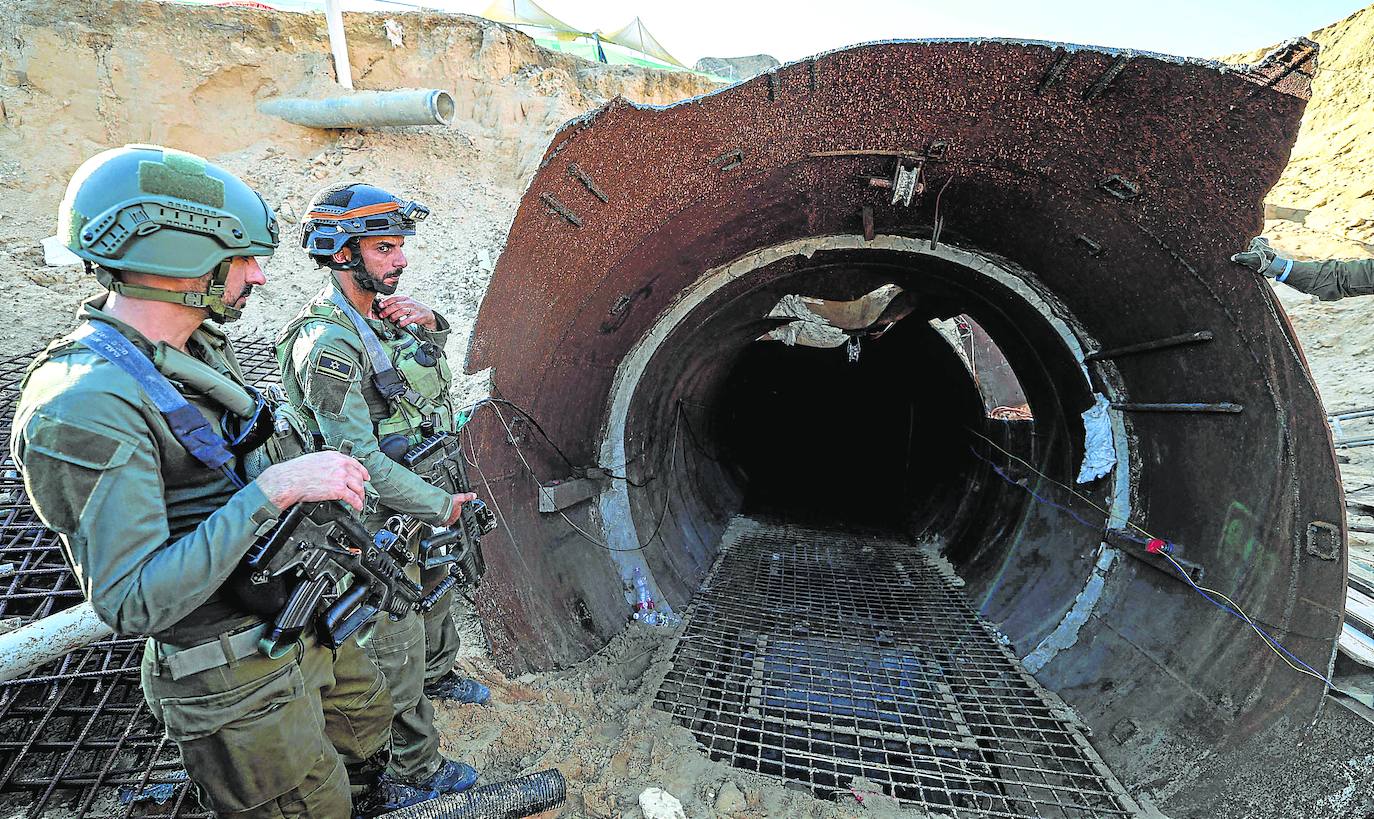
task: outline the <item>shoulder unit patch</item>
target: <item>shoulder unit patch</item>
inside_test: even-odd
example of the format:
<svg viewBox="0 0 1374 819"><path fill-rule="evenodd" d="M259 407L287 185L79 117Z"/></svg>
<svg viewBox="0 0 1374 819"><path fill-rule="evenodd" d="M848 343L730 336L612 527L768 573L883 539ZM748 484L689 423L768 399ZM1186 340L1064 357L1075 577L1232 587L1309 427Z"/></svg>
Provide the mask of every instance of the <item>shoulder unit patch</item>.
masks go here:
<svg viewBox="0 0 1374 819"><path fill-rule="evenodd" d="M335 378L342 381L351 381L355 371L355 365L343 358L328 352L322 352L318 358L316 370L319 374Z"/></svg>

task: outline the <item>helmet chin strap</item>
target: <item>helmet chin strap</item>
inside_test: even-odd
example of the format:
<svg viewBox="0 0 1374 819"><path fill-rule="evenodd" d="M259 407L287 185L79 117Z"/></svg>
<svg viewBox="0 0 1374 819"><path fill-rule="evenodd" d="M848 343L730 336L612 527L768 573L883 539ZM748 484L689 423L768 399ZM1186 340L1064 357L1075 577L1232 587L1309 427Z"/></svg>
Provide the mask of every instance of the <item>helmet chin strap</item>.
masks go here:
<svg viewBox="0 0 1374 819"><path fill-rule="evenodd" d="M98 281L107 289L124 297L178 304L207 309L210 319L218 323L230 323L240 318L243 311L228 306L223 298L231 262L228 258L217 265L205 292L176 291L123 282L117 278L115 272L101 266L96 266L95 273Z"/></svg>

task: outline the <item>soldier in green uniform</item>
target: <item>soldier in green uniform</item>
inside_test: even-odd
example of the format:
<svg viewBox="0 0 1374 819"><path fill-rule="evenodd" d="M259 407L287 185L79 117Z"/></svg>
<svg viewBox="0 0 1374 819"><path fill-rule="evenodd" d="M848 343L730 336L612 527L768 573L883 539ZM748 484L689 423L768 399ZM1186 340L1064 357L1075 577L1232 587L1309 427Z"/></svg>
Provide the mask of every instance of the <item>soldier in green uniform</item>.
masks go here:
<svg viewBox="0 0 1374 819"><path fill-rule="evenodd" d="M278 660L257 650L265 622L238 607L223 585L248 548L296 502L340 500L361 509L368 474L359 462L336 452L315 452L270 465L251 478L241 471L244 461L261 453L262 437L232 432L257 428L263 406L247 389L229 340L213 323L237 319L253 287L266 281L257 259L272 255L278 239L275 216L258 194L233 175L193 155L151 145L104 151L83 164L70 183L59 214L59 234L110 292L82 305L75 330L53 342L34 362L22 384L10 445L33 506L44 523L58 533L93 610L119 634L149 634L142 669L146 701L179 749L207 810L232 817L343 817L370 807L350 797L376 785L386 764L390 698L376 665L351 639L333 653L308 636Z"/></svg>
<svg viewBox="0 0 1374 819"><path fill-rule="evenodd" d="M390 517L400 513L438 527L453 524L472 494L451 495L398 463L393 457L432 434L456 431L457 421L449 393L452 377L442 349L450 328L444 317L412 298L395 295L406 260L402 246L429 210L369 185L354 184L328 189L316 197L302 227L302 244L318 265L333 270L327 285L281 333L276 347L286 393L315 433L331 446L350 441L353 454L367 467L379 507L366 519L370 528L379 528ZM381 623L366 647L388 679L395 707L389 776L418 791L457 792L472 786L478 775L471 766L441 756L430 697L482 703L490 696L485 686L453 674L458 641L449 594L429 613ZM448 572L441 568L420 578L427 588Z"/></svg>
<svg viewBox="0 0 1374 819"><path fill-rule="evenodd" d="M1262 236L1252 239L1246 251L1233 255L1232 261L1302 292L1314 295L1325 301L1336 300L1347 297L1374 294L1374 259L1334 259L1315 261L1297 261L1278 255Z"/></svg>

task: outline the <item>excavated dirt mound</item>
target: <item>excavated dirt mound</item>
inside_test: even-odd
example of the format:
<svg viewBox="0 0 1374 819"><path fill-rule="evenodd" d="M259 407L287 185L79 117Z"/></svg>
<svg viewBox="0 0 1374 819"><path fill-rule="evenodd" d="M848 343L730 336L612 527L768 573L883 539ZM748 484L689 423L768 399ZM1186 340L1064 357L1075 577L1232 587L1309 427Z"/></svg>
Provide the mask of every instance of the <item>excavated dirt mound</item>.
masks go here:
<svg viewBox="0 0 1374 819"><path fill-rule="evenodd" d="M449 355L461 363L473 317L521 194L555 128L617 95L641 103L664 104L707 92L718 86L694 74L595 64L542 50L523 34L477 17L414 13L345 15L355 84L359 89L440 88L452 93L458 105L454 125L366 131L323 131L294 126L257 112L256 103L277 96L325 96L336 91L323 16L234 8L199 8L133 0L23 0L0 12L0 245L9 261L0 272L0 356L29 352L69 326L76 303L98 289L79 267L47 267L38 240L55 232L55 214L67 180L82 160L103 148L137 142L164 144L206 156L244 177L280 211L285 244L266 266L270 283L256 292L236 333L272 335L321 284L323 277L298 246L295 226L312 193L336 181L368 181L428 204L434 213L407 248L411 264L402 287L445 313L455 325ZM385 21L399 23L402 45L394 45L386 36Z"/></svg>

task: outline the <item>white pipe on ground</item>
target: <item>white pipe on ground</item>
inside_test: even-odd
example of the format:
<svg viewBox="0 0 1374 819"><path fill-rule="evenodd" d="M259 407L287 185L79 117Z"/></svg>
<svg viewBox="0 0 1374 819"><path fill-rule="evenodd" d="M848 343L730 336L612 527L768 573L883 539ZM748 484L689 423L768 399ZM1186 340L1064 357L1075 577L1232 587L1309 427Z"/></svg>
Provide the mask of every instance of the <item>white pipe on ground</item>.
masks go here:
<svg viewBox="0 0 1374 819"><path fill-rule="evenodd" d="M113 630L97 617L88 601L79 605L30 623L12 631L0 635L0 681L14 680L33 670L70 652L114 635Z"/></svg>
<svg viewBox="0 0 1374 819"><path fill-rule="evenodd" d="M325 13L329 39L335 67L337 81L344 88L350 90L354 89L351 71L351 66L348 55L340 0L325 0Z"/></svg>
<svg viewBox="0 0 1374 819"><path fill-rule="evenodd" d="M362 91L321 99L280 98L261 102L257 109L262 113L278 117L293 124L315 128L349 128L449 124L455 114L455 101L448 92L435 89L385 91Z"/></svg>

